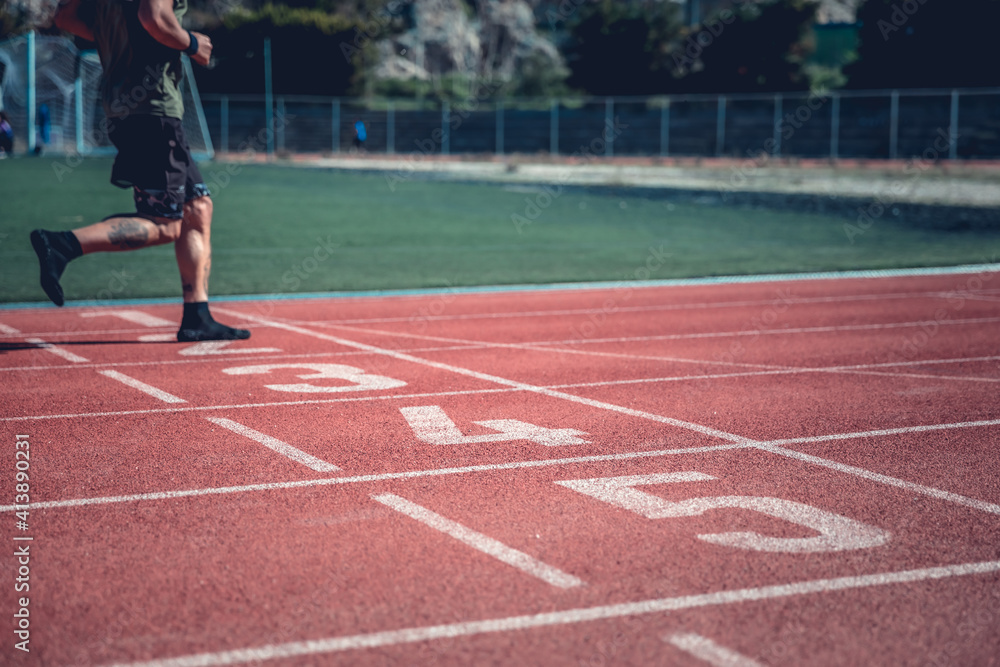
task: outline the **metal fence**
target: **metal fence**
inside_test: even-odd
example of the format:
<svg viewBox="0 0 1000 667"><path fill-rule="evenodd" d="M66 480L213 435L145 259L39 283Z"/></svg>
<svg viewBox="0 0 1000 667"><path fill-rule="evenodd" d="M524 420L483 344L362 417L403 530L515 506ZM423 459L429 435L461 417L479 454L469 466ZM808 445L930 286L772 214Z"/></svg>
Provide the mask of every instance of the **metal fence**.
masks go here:
<svg viewBox="0 0 1000 667"><path fill-rule="evenodd" d="M961 90L907 90L751 95L693 95L647 98L610 98L575 100L529 100L444 102L277 96L270 100L262 96L202 95L202 102L212 142L222 152L317 153L329 154L355 150L354 123L363 121L368 135L361 150L371 153L478 154L542 153L555 155L748 157L764 153L776 157L943 160L1000 158L1000 89L965 89Z"/></svg>

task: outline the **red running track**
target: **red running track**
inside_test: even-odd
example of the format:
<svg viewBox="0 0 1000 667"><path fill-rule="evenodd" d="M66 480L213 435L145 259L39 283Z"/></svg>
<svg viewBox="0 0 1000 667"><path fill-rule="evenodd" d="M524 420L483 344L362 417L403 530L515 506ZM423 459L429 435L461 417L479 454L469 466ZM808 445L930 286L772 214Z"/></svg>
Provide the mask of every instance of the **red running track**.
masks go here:
<svg viewBox="0 0 1000 667"><path fill-rule="evenodd" d="M734 665L997 664L1000 653L1000 413L998 409L1000 284L996 273L877 278L313 300L218 302L216 315L254 328L252 340L220 345L170 343L177 306L0 310L3 439L0 480L4 504L0 599L4 664L58 665L649 664Z"/></svg>

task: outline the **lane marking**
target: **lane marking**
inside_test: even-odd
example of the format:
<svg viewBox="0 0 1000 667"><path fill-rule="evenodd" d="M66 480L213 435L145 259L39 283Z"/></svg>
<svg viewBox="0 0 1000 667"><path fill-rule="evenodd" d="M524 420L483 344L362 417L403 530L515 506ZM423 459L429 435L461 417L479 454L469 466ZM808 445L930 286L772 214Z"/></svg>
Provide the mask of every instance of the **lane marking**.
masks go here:
<svg viewBox="0 0 1000 667"><path fill-rule="evenodd" d="M419 398L435 398L449 396L459 396L516 392L521 390L510 388L491 388L475 390L459 390L455 391L347 397L324 399L307 399L291 401L276 401L242 404L198 406L119 411L13 417L0 417L0 422L15 421L40 421L52 419L70 419L90 417L132 416L149 414L195 412L223 410L250 409L272 407L313 405L349 402L384 401Z"/></svg>
<svg viewBox="0 0 1000 667"><path fill-rule="evenodd" d="M477 532L408 500L393 494L371 495L374 500L427 526L445 534L463 543L472 548L559 588L567 589L585 585L583 581L558 569L485 535Z"/></svg>
<svg viewBox="0 0 1000 667"><path fill-rule="evenodd" d="M439 405L401 407L400 411L418 439L434 445L459 445L492 442L506 442L518 440L526 440L547 446L556 446L590 444L578 436L589 435L581 430L567 428L559 429L541 427L533 424L511 419L477 421L472 423L500 432L491 434L472 436L465 436Z"/></svg>
<svg viewBox="0 0 1000 667"><path fill-rule="evenodd" d="M76 363L88 363L90 360L47 342L42 339L41 338L27 338L25 342L38 346L38 348L71 362Z"/></svg>
<svg viewBox="0 0 1000 667"><path fill-rule="evenodd" d="M981 562L797 582L796 583L682 596L493 619L381 631L362 634L265 645L249 648L187 655L148 661L115 664L106 667L212 667L309 655L315 655L485 634L517 631L545 627L562 626L634 616L778 599L834 591L859 590L871 587L939 580L955 577L992 574L1000 571L1000 561Z"/></svg>
<svg viewBox="0 0 1000 667"><path fill-rule="evenodd" d="M826 326L818 327L805 327L778 329L745 330L721 332L705 332L682 334L669 334L648 336L577 339L537 342L532 345L558 345L635 342L716 338L767 335L781 335L807 333L832 333L850 331L871 331L930 326L928 325L955 326L971 324L983 324L1000 322L1000 317L990 317L986 318L972 318L940 321L920 321L876 324Z"/></svg>
<svg viewBox="0 0 1000 667"><path fill-rule="evenodd" d="M516 388L534 393L650 420L682 428L731 442L746 443L749 439L716 429L676 419L557 391L488 374L391 350L298 327L226 309L217 309L218 312L260 323L265 323L269 326L336 343L343 346L366 350L373 353L493 383Z"/></svg>
<svg viewBox="0 0 1000 667"><path fill-rule="evenodd" d="M187 401L117 371L111 370L102 370L97 373L118 381L126 385L167 403L186 403Z"/></svg>
<svg viewBox="0 0 1000 667"><path fill-rule="evenodd" d="M722 445L664 450L657 450L553 459L545 459L496 464L486 464L470 466L354 476L253 484L249 485L155 492L127 495L38 502L29 505L30 509L78 507L140 501L148 501L260 491L306 488L320 486L342 485L499 471L539 468L564 465L599 463L689 454L699 454L744 448L742 445ZM0 506L0 512L14 511L15 505Z"/></svg>
<svg viewBox="0 0 1000 667"><path fill-rule="evenodd" d="M0 334L11 335L21 335L21 332L17 329L6 324L0 323Z"/></svg>
<svg viewBox="0 0 1000 667"><path fill-rule="evenodd" d="M55 371L70 368L96 368L157 366L177 364L201 364L222 363L224 359L204 358L194 359L168 359L153 361L95 362L84 365L45 365L0 367L0 372L25 371ZM347 351L304 353L259 356L256 360L284 359L303 358L317 358L341 356L355 356L364 355L369 353L358 350ZM469 349L476 349L481 346L469 345L452 345L444 346L409 348L402 350L408 352L453 351ZM169 337L170 342L176 340L174 334L162 334ZM151 336L160 336L159 333Z"/></svg>
<svg viewBox="0 0 1000 667"><path fill-rule="evenodd" d="M698 659L715 667L763 667L762 664L726 647L720 645L710 639L694 633L677 633L663 637L663 640Z"/></svg>
<svg viewBox="0 0 1000 667"><path fill-rule="evenodd" d="M732 374L728 377L781 374L821 373L855 374L894 377L911 377L921 379L931 379L954 380L995 383L1000 379L973 377L946 376L912 373L895 373L865 370L865 365L827 367L793 367L781 365L714 360L695 359L654 355L643 355L556 347L549 343L494 343L483 341L417 334L403 333L332 324L329 328L340 328L356 333L366 333L401 338L407 338L470 345L476 348L495 349L516 349L541 352L546 352L638 360L651 360L669 363L684 363L701 365L729 366L765 369L765 372L754 373ZM692 378L701 377L709 377L715 379L727 376L715 375L713 376L691 376ZM869 365L875 368L883 364ZM913 362L901 362L917 364Z"/></svg>
<svg viewBox="0 0 1000 667"><path fill-rule="evenodd" d="M80 313L80 317L86 318L105 317L103 316L116 317L132 323L151 328L162 327L171 327L176 326L175 322L140 311L134 310L115 310L111 310L91 311Z"/></svg>
<svg viewBox="0 0 1000 667"><path fill-rule="evenodd" d="M947 501L996 515L1000 515L1000 505L983 501L946 491L896 478L846 464L766 443L759 443L753 446L761 450L806 462L872 481L896 487L938 499Z"/></svg>
<svg viewBox="0 0 1000 667"><path fill-rule="evenodd" d="M780 449L780 445L819 442L829 440L854 439L949 429L1000 426L1000 420L985 421L909 427L798 438L746 444L732 444L564 458L532 460L500 464L495 464L322 479L267 483L227 487L215 487L177 491L153 492L129 495L37 502L29 506L34 509L81 506L235 493L329 485L361 483L472 473L535 468L583 463L590 463L691 454L700 454L739 449L761 448L772 445ZM923 487L899 480L891 486L902 486L913 492L925 488L936 494L946 494L962 499L961 504L972 507L979 502L989 513L997 513L998 506L928 487ZM0 512L13 511L15 505L0 506ZM814 457L820 462L835 463ZM175 410L162 410L169 413ZM869 475L877 474L864 471ZM777 451L772 453L785 455Z"/></svg>
<svg viewBox="0 0 1000 667"><path fill-rule="evenodd" d="M207 420L257 442L286 457L318 472L331 472L340 471L339 467L311 455L277 439L257 431L231 420L218 417L206 417Z"/></svg>
<svg viewBox="0 0 1000 667"><path fill-rule="evenodd" d="M280 348L269 347L253 348L229 348L236 341L202 341L189 346L179 351L179 355L186 356L229 355L238 354L263 354L277 352L282 352Z"/></svg>
<svg viewBox="0 0 1000 667"><path fill-rule="evenodd" d="M946 294L938 291L923 292L868 294L816 297L796 297L777 294L774 298L734 301L677 303L642 306L621 306L616 308L615 313L638 313L680 310L700 310L720 308L743 308L775 305L782 303L799 305L865 301L883 301L893 299L931 298L936 299L947 298ZM466 313L448 315L421 314L405 317L360 318L337 320L310 320L275 318L290 324L322 326L389 323L405 323L435 321L459 321L485 319L506 319L584 315L605 312L599 307L525 311Z"/></svg>

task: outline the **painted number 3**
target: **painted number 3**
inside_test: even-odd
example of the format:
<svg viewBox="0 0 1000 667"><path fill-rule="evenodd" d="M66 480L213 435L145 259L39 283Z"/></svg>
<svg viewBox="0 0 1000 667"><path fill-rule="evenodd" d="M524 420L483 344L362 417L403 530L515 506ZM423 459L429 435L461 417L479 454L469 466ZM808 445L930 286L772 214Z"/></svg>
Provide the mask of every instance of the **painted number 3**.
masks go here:
<svg viewBox="0 0 1000 667"><path fill-rule="evenodd" d="M405 386L406 382L383 376L368 374L362 369L346 365L330 364L266 364L226 368L222 372L231 375L269 374L273 371L290 369L288 370L311 371L298 373L294 376L302 380L336 380L341 382L337 385L305 383L281 384L269 384L264 386L275 391L303 393L333 393L359 391L384 390Z"/></svg>
<svg viewBox="0 0 1000 667"><path fill-rule="evenodd" d="M889 533L873 526L805 504L773 497L735 496L701 497L673 502L633 488L640 485L709 481L716 478L699 472L688 471L658 474L560 481L556 483L615 506L632 511L651 519L697 516L711 509L734 508L753 511L796 524L820 534L812 537L792 538L769 537L753 532L733 532L698 535L698 539L718 545L754 551L796 553L832 552L876 547L886 543L890 537Z"/></svg>

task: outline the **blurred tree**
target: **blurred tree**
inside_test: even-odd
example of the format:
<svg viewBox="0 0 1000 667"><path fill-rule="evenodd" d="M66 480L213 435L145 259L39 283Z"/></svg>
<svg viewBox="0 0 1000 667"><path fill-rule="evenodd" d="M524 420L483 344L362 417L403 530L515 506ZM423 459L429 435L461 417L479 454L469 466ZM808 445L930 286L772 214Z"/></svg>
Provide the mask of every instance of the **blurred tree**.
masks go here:
<svg viewBox="0 0 1000 667"><path fill-rule="evenodd" d="M996 34L1000 18L1000 0L867 0L859 10L858 19L862 23L857 61L845 68L849 88L900 88L1000 86L1000 42Z"/></svg>
<svg viewBox="0 0 1000 667"><path fill-rule="evenodd" d="M669 54L681 34L682 26L681 6L677 3L654 0L599 0L581 6L567 21L567 37L564 50L570 73L567 84L593 95L643 95L663 92L668 69L671 65Z"/></svg>
<svg viewBox="0 0 1000 667"><path fill-rule="evenodd" d="M676 80L672 87L675 91L705 93L737 93L797 90L808 88L809 80L805 70L806 60L815 47L812 28L819 4L813 0L775 0L755 5L745 4L734 10L726 10L711 17L698 26L685 31L683 44L673 55L672 75Z"/></svg>
<svg viewBox="0 0 1000 667"><path fill-rule="evenodd" d="M263 40L269 36L272 43L272 73L276 94L344 95L348 90L356 69L355 56L367 43L359 27L359 18L330 13L321 9L284 5L266 4L255 10L239 10L227 15L218 27L208 31L214 45L213 68L194 68L201 93L264 93L263 57Z"/></svg>

